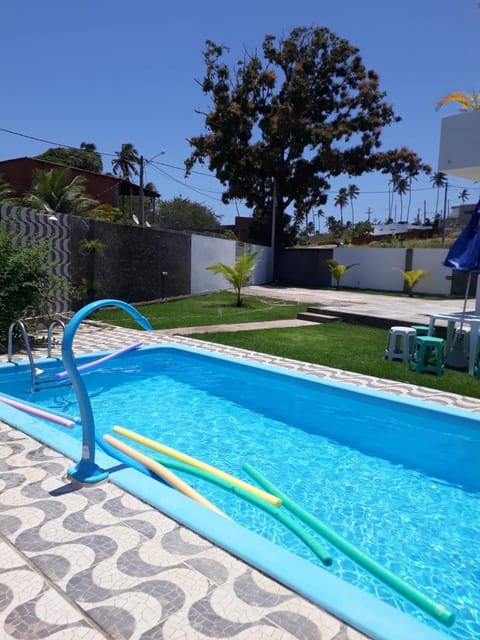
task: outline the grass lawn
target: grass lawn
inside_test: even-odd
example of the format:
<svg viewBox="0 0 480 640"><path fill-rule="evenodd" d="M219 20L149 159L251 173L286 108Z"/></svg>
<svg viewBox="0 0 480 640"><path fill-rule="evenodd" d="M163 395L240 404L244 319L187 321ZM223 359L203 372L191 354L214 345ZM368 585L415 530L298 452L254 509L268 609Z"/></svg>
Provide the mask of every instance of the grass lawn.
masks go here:
<svg viewBox="0 0 480 640"><path fill-rule="evenodd" d="M399 361L390 361L383 359L388 335L387 330L338 321L330 323L295 328L246 331L227 333L194 334L190 336L200 340L248 349L277 356L290 358L364 374L428 387L468 396L480 398L480 381L464 372L446 368L441 378L429 373L418 374L409 370L407 365Z"/></svg>
<svg viewBox="0 0 480 640"><path fill-rule="evenodd" d="M245 296L243 305L239 308L235 306L236 296L230 292L220 292L198 296L193 296L182 299L137 307L141 314L147 318L154 329L163 329L240 323L245 322L254 322L295 318L298 312L305 311L308 305L291 303L283 301L251 296ZM138 328L136 322L125 312L119 309L107 309L96 312L91 318L118 326L130 328Z"/></svg>

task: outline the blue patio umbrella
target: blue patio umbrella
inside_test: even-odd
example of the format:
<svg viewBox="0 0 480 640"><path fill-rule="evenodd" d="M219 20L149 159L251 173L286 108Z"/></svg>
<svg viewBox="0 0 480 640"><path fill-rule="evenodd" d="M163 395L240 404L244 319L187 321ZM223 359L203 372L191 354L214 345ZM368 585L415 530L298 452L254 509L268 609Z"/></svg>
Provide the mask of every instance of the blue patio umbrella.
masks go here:
<svg viewBox="0 0 480 640"><path fill-rule="evenodd" d="M480 272L480 200L470 218L460 234L451 247L443 263L445 267L449 267L455 270L467 271L468 275L462 313L465 314L470 286L472 272ZM453 343L448 351L446 355L446 364L454 368L466 368L468 365L464 345L465 334L463 330L463 319L459 331L455 331L455 337Z"/></svg>
<svg viewBox="0 0 480 640"><path fill-rule="evenodd" d="M480 201L479 201L469 221L451 247L443 264L447 267L458 270L469 271L480 271Z"/></svg>

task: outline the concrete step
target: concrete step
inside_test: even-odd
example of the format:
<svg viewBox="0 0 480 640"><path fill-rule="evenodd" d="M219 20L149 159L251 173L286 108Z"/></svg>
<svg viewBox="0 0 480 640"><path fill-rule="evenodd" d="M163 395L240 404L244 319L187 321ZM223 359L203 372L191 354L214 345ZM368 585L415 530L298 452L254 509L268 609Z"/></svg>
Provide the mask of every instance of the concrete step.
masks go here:
<svg viewBox="0 0 480 640"><path fill-rule="evenodd" d="M301 312L297 314L297 319L302 320L319 323L331 322L339 319L337 316L324 314L318 309L314 308L310 308L305 312Z"/></svg>

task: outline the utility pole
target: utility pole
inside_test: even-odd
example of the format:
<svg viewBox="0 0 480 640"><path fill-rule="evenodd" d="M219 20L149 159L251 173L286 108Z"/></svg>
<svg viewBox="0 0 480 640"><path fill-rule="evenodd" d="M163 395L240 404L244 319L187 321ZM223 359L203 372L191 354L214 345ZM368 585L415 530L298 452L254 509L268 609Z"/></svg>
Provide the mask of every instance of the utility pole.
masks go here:
<svg viewBox="0 0 480 640"><path fill-rule="evenodd" d="M165 154L165 150L163 150L154 156L149 160L145 161L143 156L140 157L139 162L139 216L138 214L140 225L145 227L144 197L144 171L145 165L151 163L157 157Z"/></svg>
<svg viewBox="0 0 480 640"><path fill-rule="evenodd" d="M272 264L272 276L273 282L276 282L276 228L277 206L277 181L274 177L273 186L272 218L271 233Z"/></svg>
<svg viewBox="0 0 480 640"><path fill-rule="evenodd" d="M141 227L145 226L144 201L144 158L142 155L140 158L139 181L139 219Z"/></svg>
<svg viewBox="0 0 480 640"><path fill-rule="evenodd" d="M441 247L444 248L445 246L445 228L446 224L447 204L448 182L447 180L445 183L444 199L443 220L442 226L441 243Z"/></svg>

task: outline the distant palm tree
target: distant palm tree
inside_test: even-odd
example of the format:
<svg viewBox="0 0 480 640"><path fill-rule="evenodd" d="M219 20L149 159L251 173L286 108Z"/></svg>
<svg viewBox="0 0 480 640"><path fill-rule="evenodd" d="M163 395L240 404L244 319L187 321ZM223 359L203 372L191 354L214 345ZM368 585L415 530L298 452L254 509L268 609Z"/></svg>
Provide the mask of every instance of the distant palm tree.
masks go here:
<svg viewBox="0 0 480 640"><path fill-rule="evenodd" d="M130 180L131 176L140 174L137 168L140 162L140 158L136 149L133 144L129 143L122 144L120 152L115 152L116 156L112 161L113 174L117 175L121 175L123 179Z"/></svg>
<svg viewBox="0 0 480 640"><path fill-rule="evenodd" d="M467 189L463 189L459 194L459 196L458 196L462 203L463 205L469 198L469 194Z"/></svg>
<svg viewBox="0 0 480 640"><path fill-rule="evenodd" d="M319 234L321 230L321 217L325 216L324 215L324 211L322 209L318 209L317 213L318 223L318 230Z"/></svg>
<svg viewBox="0 0 480 640"><path fill-rule="evenodd" d="M344 207L348 205L349 197L348 192L346 188L342 187L335 198L334 202L334 206L338 206L340 209L340 220L343 226L343 211Z"/></svg>
<svg viewBox="0 0 480 640"><path fill-rule="evenodd" d="M80 145L80 149L81 149L88 152L95 153L96 151L96 146L94 143L90 143L82 142Z"/></svg>
<svg viewBox="0 0 480 640"><path fill-rule="evenodd" d="M69 167L65 167L44 171L35 168L33 174L33 182L30 190L23 198L24 204L33 208L46 211L79 215L86 215L98 205L97 201L88 196L85 189L86 179L82 176L77 176L71 179Z"/></svg>
<svg viewBox="0 0 480 640"><path fill-rule="evenodd" d="M409 183L408 179L404 177L401 177L396 180L396 184L394 186L394 191L398 193L400 197L400 219L403 220L403 197L409 190Z"/></svg>
<svg viewBox="0 0 480 640"><path fill-rule="evenodd" d="M355 223L354 218L354 211L353 202L358 196L360 192L358 187L354 184L350 184L347 191L349 200L351 205L352 219L352 225L356 224Z"/></svg>
<svg viewBox="0 0 480 640"><path fill-rule="evenodd" d="M447 175L442 172L435 172L430 179L433 185L437 189L437 193L435 209L435 215L438 214L438 205L439 199L440 189L446 186L447 182Z"/></svg>

